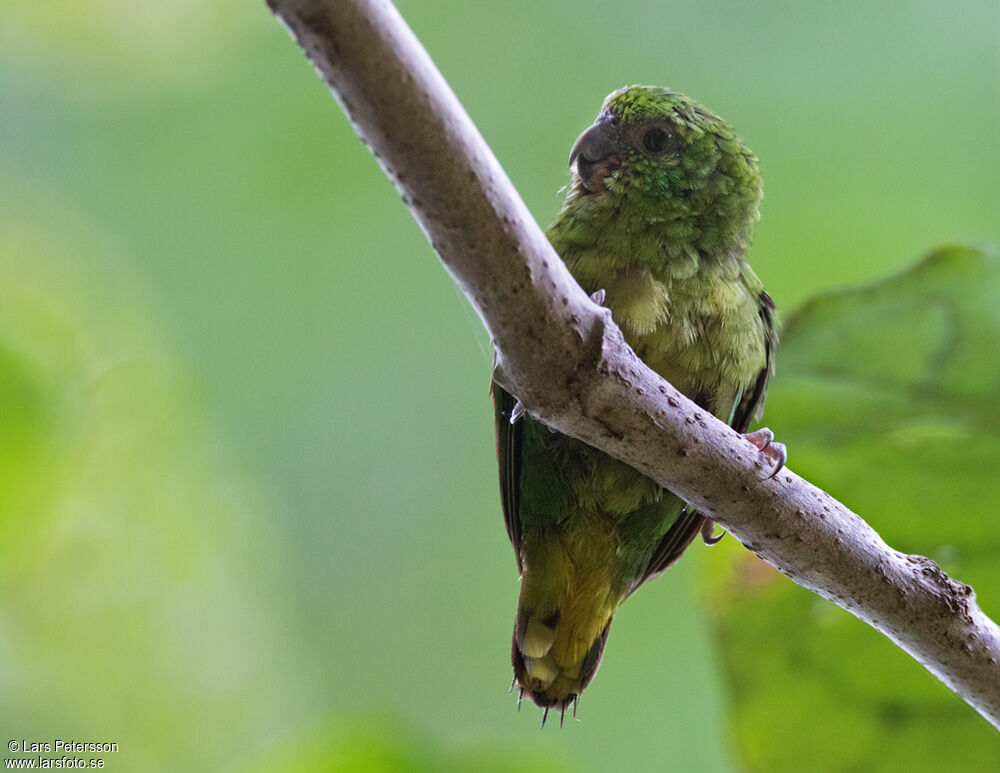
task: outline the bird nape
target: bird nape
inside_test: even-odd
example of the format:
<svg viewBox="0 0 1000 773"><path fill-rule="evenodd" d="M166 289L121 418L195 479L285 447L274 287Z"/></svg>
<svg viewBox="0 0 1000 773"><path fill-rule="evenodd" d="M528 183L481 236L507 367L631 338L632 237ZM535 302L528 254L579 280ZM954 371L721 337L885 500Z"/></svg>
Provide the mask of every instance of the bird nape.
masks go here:
<svg viewBox="0 0 1000 773"><path fill-rule="evenodd" d="M745 259L762 193L756 159L727 123L685 96L661 87L629 86L608 95L594 124L580 135L570 152L571 186L547 236L581 286L608 307L630 346L649 366L696 403L743 433L762 409L775 351L774 305ZM596 674L616 610L631 593L674 563L700 533L709 543L713 523L651 479L605 453L550 429L526 413L517 400L496 383L492 384L502 507L521 579L512 643L512 661L519 702L526 693L538 706L565 714ZM784 448L765 430L746 437L775 460L775 473L784 460Z"/></svg>

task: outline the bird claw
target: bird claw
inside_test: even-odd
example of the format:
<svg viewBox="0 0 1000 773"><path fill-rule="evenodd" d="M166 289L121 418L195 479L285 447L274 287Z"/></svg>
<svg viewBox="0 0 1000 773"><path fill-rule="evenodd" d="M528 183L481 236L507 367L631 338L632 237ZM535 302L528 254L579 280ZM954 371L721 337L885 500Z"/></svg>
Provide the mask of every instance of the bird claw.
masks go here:
<svg viewBox="0 0 1000 773"><path fill-rule="evenodd" d="M775 462L775 467L768 479L774 479L783 468L787 462L788 454L785 444L776 441L762 451Z"/></svg>
<svg viewBox="0 0 1000 773"><path fill-rule="evenodd" d="M591 294L590 299L599 306L603 306L606 298L606 291L602 288Z"/></svg>
<svg viewBox="0 0 1000 773"><path fill-rule="evenodd" d="M701 529L701 535L705 544L711 546L717 544L726 534L725 530L721 531L718 535L714 535L715 522L710 519L706 519Z"/></svg>
<svg viewBox="0 0 1000 773"><path fill-rule="evenodd" d="M774 442L774 432L765 427L751 433L744 433L742 436L775 463L775 468L768 477L770 479L775 477L784 467L788 457L787 449L784 443Z"/></svg>
<svg viewBox="0 0 1000 773"><path fill-rule="evenodd" d="M519 400L517 400L515 405L511 411L509 421L512 426L514 424L525 415L526 411L523 403Z"/></svg>

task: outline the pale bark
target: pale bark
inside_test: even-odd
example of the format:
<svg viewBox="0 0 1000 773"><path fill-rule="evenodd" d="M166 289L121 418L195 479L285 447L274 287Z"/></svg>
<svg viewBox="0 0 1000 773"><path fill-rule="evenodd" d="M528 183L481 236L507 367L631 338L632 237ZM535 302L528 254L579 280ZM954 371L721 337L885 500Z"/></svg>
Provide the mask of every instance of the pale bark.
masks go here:
<svg viewBox="0 0 1000 773"><path fill-rule="evenodd" d="M496 380L521 399L529 412L560 431L583 440L631 464L715 519L752 551L793 580L865 620L911 655L1000 729L1000 630L979 608L971 588L948 577L931 559L892 550L858 515L788 469L769 480L769 462L733 430L691 402L641 362L624 341L609 312L590 301L548 243L485 142L416 38L387 0L267 0L272 10L286 24L411 210L449 272L477 310L496 346Z"/></svg>

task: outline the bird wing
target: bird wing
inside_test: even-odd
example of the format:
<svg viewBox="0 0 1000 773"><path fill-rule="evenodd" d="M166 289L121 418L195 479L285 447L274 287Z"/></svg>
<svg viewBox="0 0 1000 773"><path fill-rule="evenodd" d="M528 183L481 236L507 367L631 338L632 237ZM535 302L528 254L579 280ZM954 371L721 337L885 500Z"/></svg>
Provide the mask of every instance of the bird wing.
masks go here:
<svg viewBox="0 0 1000 773"><path fill-rule="evenodd" d="M643 574L640 578L632 587L632 592L647 581L656 577L676 562L698 534L702 532L709 520L699 512L688 507L684 507L677 518L657 545Z"/></svg>
<svg viewBox="0 0 1000 773"><path fill-rule="evenodd" d="M768 385L773 369L774 353L777 343L774 325L775 303L763 289L755 275L746 267L749 277L744 273L744 281L748 286L748 290L756 294L758 313L764 326L765 344L765 363L750 388L744 391L737 399L730 424L738 432L745 432L752 420L758 416L762 408ZM661 573L677 560L699 533L705 531L707 541L711 531L710 519L686 506L656 547L644 574L634 588Z"/></svg>
<svg viewBox="0 0 1000 773"><path fill-rule="evenodd" d="M774 324L775 303L766 292L760 289L757 295L758 312L763 323L765 334L765 364L758 374L751 388L745 391L736 407L730 425L738 432L745 432L753 420L757 418L762 410L768 385L774 369L774 354L777 342Z"/></svg>
<svg viewBox="0 0 1000 773"><path fill-rule="evenodd" d="M496 449L499 471L502 510L508 536L514 548L519 572L523 571L520 549L520 538L521 528L519 511L520 505L520 478L522 433L523 421L511 422L511 415L516 403L516 399L494 381L490 389L494 405L496 437Z"/></svg>

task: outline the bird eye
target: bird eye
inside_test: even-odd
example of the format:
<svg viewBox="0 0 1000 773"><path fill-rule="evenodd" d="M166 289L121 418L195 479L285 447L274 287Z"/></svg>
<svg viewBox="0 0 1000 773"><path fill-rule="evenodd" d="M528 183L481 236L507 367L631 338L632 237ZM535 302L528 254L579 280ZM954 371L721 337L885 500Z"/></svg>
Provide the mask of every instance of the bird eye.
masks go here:
<svg viewBox="0 0 1000 773"><path fill-rule="evenodd" d="M670 136L666 131L660 128L652 128L645 133L642 139L643 147L648 151L652 153L660 153L665 150L669 142Z"/></svg>

